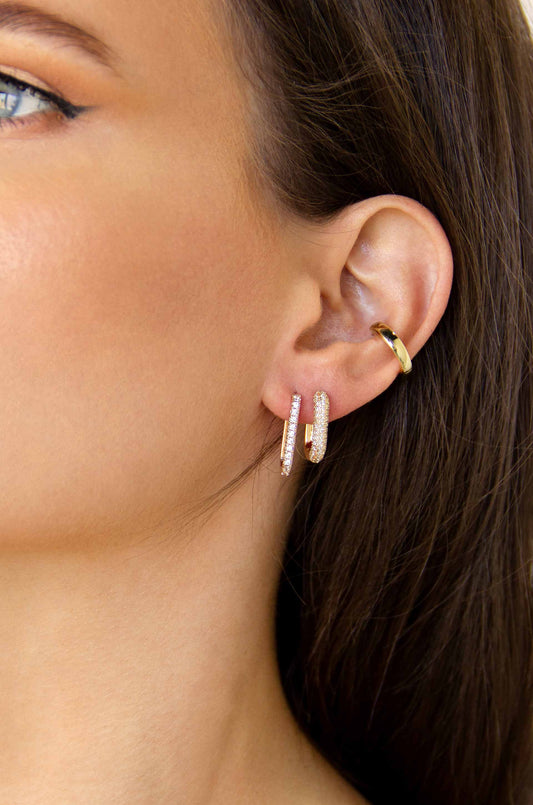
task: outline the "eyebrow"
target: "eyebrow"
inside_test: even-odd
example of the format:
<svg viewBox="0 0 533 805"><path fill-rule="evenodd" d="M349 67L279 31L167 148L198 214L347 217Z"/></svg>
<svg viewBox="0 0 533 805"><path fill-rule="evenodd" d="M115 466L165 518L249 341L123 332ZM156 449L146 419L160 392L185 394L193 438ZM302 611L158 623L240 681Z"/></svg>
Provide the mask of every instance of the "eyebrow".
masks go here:
<svg viewBox="0 0 533 805"><path fill-rule="evenodd" d="M11 2L0 2L0 29L11 31L17 31L50 39L81 50L106 67L115 71L114 63L118 61L118 57L110 47L93 34L75 24L70 22L54 13L47 12L25 3Z"/></svg>

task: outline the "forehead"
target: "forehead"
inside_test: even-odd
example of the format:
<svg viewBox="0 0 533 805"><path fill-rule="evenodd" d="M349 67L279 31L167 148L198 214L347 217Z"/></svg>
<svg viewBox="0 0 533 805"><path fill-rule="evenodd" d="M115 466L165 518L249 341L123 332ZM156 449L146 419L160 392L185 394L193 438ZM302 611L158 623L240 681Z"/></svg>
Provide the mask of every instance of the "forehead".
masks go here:
<svg viewBox="0 0 533 805"><path fill-rule="evenodd" d="M53 0L54 8L63 10L63 14L83 22L114 50L125 69L132 68L138 58L145 64L163 66L171 72L174 67L190 67L190 72L207 74L219 70L227 52L227 42L223 42L223 33L219 17L215 14L217 0L160 0L149 2L145 0ZM38 0L42 4L49 4L48 0Z"/></svg>

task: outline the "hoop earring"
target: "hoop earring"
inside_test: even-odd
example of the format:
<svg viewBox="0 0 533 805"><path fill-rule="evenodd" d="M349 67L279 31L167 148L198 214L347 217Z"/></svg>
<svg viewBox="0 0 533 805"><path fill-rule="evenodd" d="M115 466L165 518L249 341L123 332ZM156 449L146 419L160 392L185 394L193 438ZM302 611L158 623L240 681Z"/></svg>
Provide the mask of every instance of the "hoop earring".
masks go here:
<svg viewBox="0 0 533 805"><path fill-rule="evenodd" d="M291 405L289 419L284 422L284 426L280 457L281 473L282 476L288 476L292 468L296 436L301 403L301 395L297 393L293 393L291 401Z"/></svg>
<svg viewBox="0 0 533 805"><path fill-rule="evenodd" d="M314 463L320 462L323 458L325 454L327 441L329 410L329 397L325 391L316 391L313 396L314 412L314 419L313 424L306 424L305 429L304 445L305 455L308 460Z"/></svg>
<svg viewBox="0 0 533 805"><path fill-rule="evenodd" d="M392 350L400 362L401 372L405 374L409 373L412 368L412 363L408 351L400 338L389 326L382 322L376 322L370 326L370 329L379 335Z"/></svg>

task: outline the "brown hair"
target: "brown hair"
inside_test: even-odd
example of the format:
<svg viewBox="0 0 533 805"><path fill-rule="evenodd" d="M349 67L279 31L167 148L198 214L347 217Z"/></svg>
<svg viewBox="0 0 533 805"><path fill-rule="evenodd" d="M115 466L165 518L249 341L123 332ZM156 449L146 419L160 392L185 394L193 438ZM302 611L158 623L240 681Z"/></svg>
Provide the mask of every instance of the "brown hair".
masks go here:
<svg viewBox="0 0 533 805"><path fill-rule="evenodd" d="M416 198L437 216L450 239L454 260L454 281L449 304L437 329L415 360L413 374L399 378L377 399L330 425L326 458L318 465L306 464L294 509L278 596L279 663L287 698L299 722L324 755L374 803L509 805L523 801L530 752L532 599L530 593L527 494L532 458L532 285L533 45L518 0L227 0L236 55L250 83L255 165L283 208L318 222L367 197L391 192Z"/></svg>

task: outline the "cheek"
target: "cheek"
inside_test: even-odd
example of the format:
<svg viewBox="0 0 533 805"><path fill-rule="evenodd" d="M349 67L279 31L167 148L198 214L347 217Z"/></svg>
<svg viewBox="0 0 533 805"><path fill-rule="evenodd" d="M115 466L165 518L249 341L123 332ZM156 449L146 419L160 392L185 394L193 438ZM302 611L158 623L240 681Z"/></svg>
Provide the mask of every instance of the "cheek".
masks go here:
<svg viewBox="0 0 533 805"><path fill-rule="evenodd" d="M0 451L0 530L7 540L96 540L122 531L126 537L143 530L180 505L225 483L254 455L254 446L238 445L237 429L257 409L269 348L267 332L274 334L271 311L275 309L273 270L265 245L250 237L252 227L241 206L215 171L206 168L209 176L189 175L189 160L174 165L174 178L164 176L164 171L131 170L133 156L125 154L106 175L87 174L75 186L65 178L30 196L22 191L18 200L6 194L1 222L0 376L4 379L0 407L3 436Z"/></svg>

